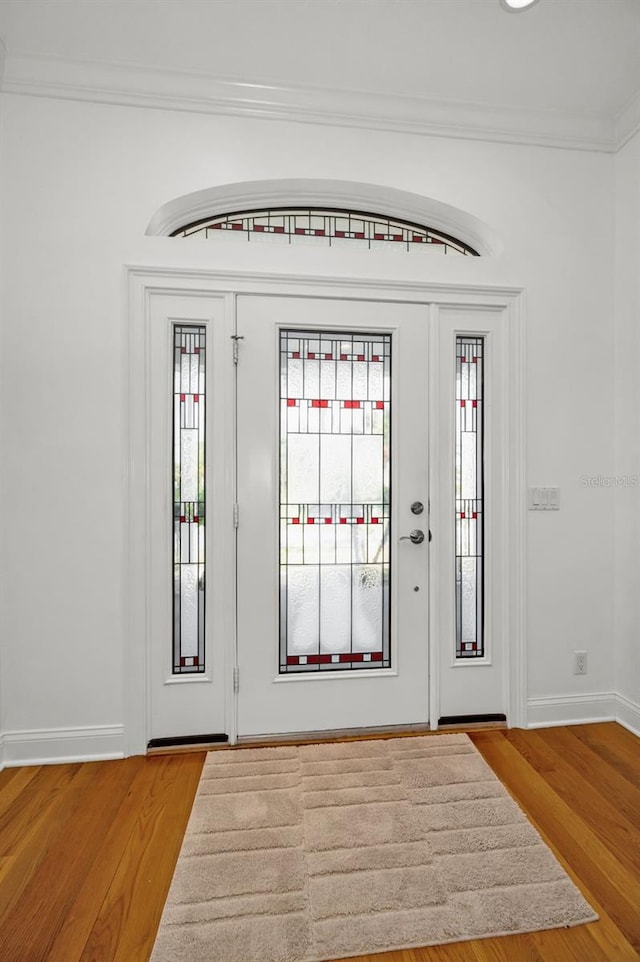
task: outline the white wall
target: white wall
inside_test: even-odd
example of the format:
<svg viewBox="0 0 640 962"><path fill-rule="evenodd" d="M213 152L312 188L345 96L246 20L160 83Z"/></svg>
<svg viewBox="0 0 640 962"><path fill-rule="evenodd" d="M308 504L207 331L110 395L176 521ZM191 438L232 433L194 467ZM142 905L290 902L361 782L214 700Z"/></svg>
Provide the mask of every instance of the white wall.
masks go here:
<svg viewBox="0 0 640 962"><path fill-rule="evenodd" d="M581 475L614 474L613 158L605 154L485 143L4 95L2 106L4 290L2 396L4 416L5 602L2 616L5 725L12 759L60 752L73 736L78 754L91 751L92 731L108 754L122 749L124 650L123 586L125 477L124 264L185 265L383 276L389 255L307 250L144 237L153 212L173 197L221 183L298 176L374 182L426 195L473 213L502 235L505 253L499 258L434 258L426 263L408 254L401 269L409 278L525 286L528 294L528 483L561 485L561 512L529 514L528 636L532 720L598 715L597 697L613 692L613 497L580 484ZM589 675L573 676L571 653L576 647L589 651Z"/></svg>
<svg viewBox="0 0 640 962"><path fill-rule="evenodd" d="M0 418L0 771L4 766L4 731L3 698L4 676L2 668L2 638L3 620L1 616L3 600L3 575L5 570L3 544L5 540L3 525L2 498L1 493L3 488L2 481L2 476L4 459L2 455L5 449L3 426ZM5 48L1 39L0 42L0 83L4 74ZM0 248L0 296L3 287L4 273L4 265ZM2 366L1 361L2 338L0 328L0 371ZM2 178L1 163L0 164L0 183ZM0 236L0 246L3 240Z"/></svg>
<svg viewBox="0 0 640 962"><path fill-rule="evenodd" d="M615 376L616 476L621 480L612 495L615 502L615 653L616 689L621 697L621 720L640 732L640 394L638 370L640 351L639 315L640 311L640 133L615 155L616 214L615 231L615 308L616 328L615 351Z"/></svg>

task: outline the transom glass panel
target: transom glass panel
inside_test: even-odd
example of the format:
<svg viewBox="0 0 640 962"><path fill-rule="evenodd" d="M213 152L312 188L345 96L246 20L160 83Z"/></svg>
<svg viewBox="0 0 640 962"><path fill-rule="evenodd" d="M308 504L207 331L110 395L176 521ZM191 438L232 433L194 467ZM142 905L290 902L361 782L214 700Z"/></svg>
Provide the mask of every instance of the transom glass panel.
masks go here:
<svg viewBox="0 0 640 962"><path fill-rule="evenodd" d="M173 487L173 674L203 673L205 669L205 450L206 327L194 325L173 325Z"/></svg>
<svg viewBox="0 0 640 962"><path fill-rule="evenodd" d="M484 337L458 336L456 346L456 428L455 473L456 502L455 527L456 555L456 659L470 659L483 657L485 653L484 641L483 516L483 425L484 421L483 392Z"/></svg>
<svg viewBox="0 0 640 962"><path fill-rule="evenodd" d="M280 673L386 668L390 666L390 419L391 335L324 331L282 330L280 336L281 417L280 452Z"/></svg>
<svg viewBox="0 0 640 962"><path fill-rule="evenodd" d="M379 214L356 211L315 208L276 208L267 210L245 211L214 216L184 226L173 232L172 236L186 237L200 235L206 238L224 234L248 241L254 240L284 239L291 243L336 246L344 243L369 247L390 247L407 250L425 250L434 253L478 256L476 251L464 242L431 228Z"/></svg>

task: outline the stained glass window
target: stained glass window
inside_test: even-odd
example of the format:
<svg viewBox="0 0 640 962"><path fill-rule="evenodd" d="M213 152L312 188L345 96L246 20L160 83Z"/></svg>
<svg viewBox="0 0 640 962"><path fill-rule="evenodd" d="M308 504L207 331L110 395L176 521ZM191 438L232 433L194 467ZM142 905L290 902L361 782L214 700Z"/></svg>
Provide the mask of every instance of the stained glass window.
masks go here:
<svg viewBox="0 0 640 962"><path fill-rule="evenodd" d="M345 242L368 247L391 246L407 250L421 249L448 254L478 256L476 251L463 242L435 229L378 214L319 208L277 208L268 210L249 211L219 215L186 225L173 232L172 236L188 237L197 234L208 237L226 233L249 241L271 237L285 239L290 243L324 243L330 247Z"/></svg>
<svg viewBox="0 0 640 962"><path fill-rule="evenodd" d="M280 486L280 673L385 668L390 666L390 412L391 335L283 330L280 337L281 381Z"/></svg>
<svg viewBox="0 0 640 962"><path fill-rule="evenodd" d="M173 378L174 382L173 433L173 576L174 582L173 605L173 674L201 673L205 671L205 402L206 328L198 325L175 325L173 331Z"/></svg>
<svg viewBox="0 0 640 962"><path fill-rule="evenodd" d="M456 387L455 508L456 576L456 656L459 660L484 657L483 536L483 414L483 385L484 337L464 336L456 338Z"/></svg>

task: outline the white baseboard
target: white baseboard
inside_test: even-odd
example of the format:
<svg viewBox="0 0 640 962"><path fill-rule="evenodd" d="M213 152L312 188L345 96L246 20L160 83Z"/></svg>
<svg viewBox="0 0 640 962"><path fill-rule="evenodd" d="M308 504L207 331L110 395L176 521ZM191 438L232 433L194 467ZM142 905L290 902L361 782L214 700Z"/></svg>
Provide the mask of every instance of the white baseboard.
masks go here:
<svg viewBox="0 0 640 962"><path fill-rule="evenodd" d="M527 728L536 728L575 724L582 724L617 720L617 695L613 692L574 694L541 698L532 698L528 699Z"/></svg>
<svg viewBox="0 0 640 962"><path fill-rule="evenodd" d="M124 725L111 725L107 726L74 727L55 729L12 731L6 731L2 737L4 744L4 765L8 767L79 762L124 758Z"/></svg>
<svg viewBox="0 0 640 962"><path fill-rule="evenodd" d="M5 766L4 747L4 734L0 732L0 771L2 771Z"/></svg>
<svg viewBox="0 0 640 962"><path fill-rule="evenodd" d="M616 696L617 704L617 721L635 735L640 737L640 704L634 702L630 699L618 693Z"/></svg>

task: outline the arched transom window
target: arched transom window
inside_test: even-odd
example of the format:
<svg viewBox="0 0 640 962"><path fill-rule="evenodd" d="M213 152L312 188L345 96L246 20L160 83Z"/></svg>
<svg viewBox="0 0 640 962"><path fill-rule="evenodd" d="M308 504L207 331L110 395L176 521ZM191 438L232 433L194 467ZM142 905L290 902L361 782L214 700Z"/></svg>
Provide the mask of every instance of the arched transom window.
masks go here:
<svg viewBox="0 0 640 962"><path fill-rule="evenodd" d="M391 247L409 250L422 249L449 255L479 256L477 251L462 241L430 227L375 213L339 209L291 207L243 211L222 214L198 220L174 230L170 236L188 237L200 235L206 238L226 233L248 241L268 238L295 243L334 246L348 243L369 248Z"/></svg>

